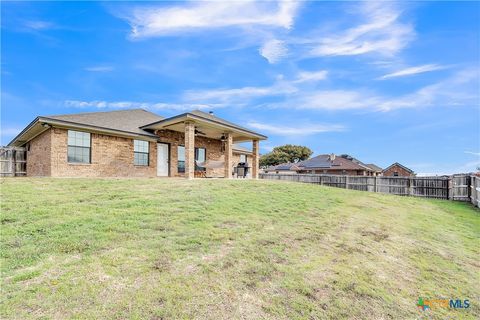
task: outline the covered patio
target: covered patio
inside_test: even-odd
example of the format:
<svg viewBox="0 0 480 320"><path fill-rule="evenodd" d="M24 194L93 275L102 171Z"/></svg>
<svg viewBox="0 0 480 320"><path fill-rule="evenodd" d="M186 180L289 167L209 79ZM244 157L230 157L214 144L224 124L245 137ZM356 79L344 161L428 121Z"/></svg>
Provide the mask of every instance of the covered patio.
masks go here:
<svg viewBox="0 0 480 320"><path fill-rule="evenodd" d="M257 180L259 171L259 144L260 140L266 140L267 137L217 117L211 113L207 113L200 111L193 111L143 126L141 129L155 132L158 136L162 136L163 132L170 131L184 134L185 162L185 178L192 179L195 177L195 156L196 138L206 138L216 140L221 146L220 152L211 157L217 158L206 158L205 162L214 161L218 163L223 160L223 176L228 179L233 178L233 169L235 164L233 157L233 145L237 143L252 142L252 159L250 164L251 168L251 177Z"/></svg>

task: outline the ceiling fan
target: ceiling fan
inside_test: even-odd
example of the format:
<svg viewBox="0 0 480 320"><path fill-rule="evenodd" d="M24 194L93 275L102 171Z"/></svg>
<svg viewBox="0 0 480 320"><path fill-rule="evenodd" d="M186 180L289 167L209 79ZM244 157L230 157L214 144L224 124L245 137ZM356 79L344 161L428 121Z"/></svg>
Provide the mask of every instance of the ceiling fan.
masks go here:
<svg viewBox="0 0 480 320"><path fill-rule="evenodd" d="M197 135L201 135L205 136L206 134L205 133L201 131L196 128L195 129L194 134Z"/></svg>

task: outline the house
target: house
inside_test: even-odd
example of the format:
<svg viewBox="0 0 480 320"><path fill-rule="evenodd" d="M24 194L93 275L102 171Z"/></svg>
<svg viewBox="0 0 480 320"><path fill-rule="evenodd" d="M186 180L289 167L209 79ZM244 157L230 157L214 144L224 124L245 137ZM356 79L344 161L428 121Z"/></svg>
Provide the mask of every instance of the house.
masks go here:
<svg viewBox="0 0 480 320"><path fill-rule="evenodd" d="M300 169L296 164L290 163L285 163L274 166L270 166L264 169L263 170L264 173L289 174L296 174Z"/></svg>
<svg viewBox="0 0 480 320"><path fill-rule="evenodd" d="M404 166L397 162L384 169L383 172L383 176L403 176L401 177L415 176L415 175L414 171Z"/></svg>
<svg viewBox="0 0 480 320"><path fill-rule="evenodd" d="M166 118L142 109L84 113L50 116L40 116L35 119L8 144L14 147L25 147L27 151L27 176L78 177L178 177L193 178L197 172L203 172L203 176L231 178L236 161L249 161L252 168L251 176L257 179L259 167L259 141L267 139L264 135L252 131L208 113L197 110ZM234 144L251 141L252 145L251 151Z"/></svg>
<svg viewBox="0 0 480 320"><path fill-rule="evenodd" d="M383 171L384 170L380 167L372 163L371 164L367 164L365 165L372 169L373 175L376 176L381 176Z"/></svg>
<svg viewBox="0 0 480 320"><path fill-rule="evenodd" d="M374 170L349 155L344 155L338 156L334 154L323 154L295 164L301 169L296 172L301 173L330 174L343 175L351 175L370 176L374 175Z"/></svg>

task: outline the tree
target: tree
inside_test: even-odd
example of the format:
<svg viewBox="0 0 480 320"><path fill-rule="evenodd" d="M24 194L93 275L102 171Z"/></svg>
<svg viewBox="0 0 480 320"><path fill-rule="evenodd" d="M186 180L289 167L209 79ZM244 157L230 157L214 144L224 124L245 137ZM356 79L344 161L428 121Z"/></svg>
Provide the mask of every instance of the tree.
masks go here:
<svg viewBox="0 0 480 320"><path fill-rule="evenodd" d="M312 150L307 147L303 146L293 145L288 144L281 146L275 147L271 152L264 155L260 158L260 166L265 167L277 165L283 163L296 163L307 159L313 154Z"/></svg>

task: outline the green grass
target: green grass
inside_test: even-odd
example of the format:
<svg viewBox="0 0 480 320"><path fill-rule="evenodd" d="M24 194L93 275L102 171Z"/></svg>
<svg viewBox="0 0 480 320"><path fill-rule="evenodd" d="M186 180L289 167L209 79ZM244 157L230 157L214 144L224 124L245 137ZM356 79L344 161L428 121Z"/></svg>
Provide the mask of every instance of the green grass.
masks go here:
<svg viewBox="0 0 480 320"><path fill-rule="evenodd" d="M465 203L400 197L302 184L269 181L145 179L18 179L1 179L1 270L2 274L0 318L34 319L193 319L396 319L433 318L478 319L480 298L480 211ZM427 298L450 298L469 299L472 305L468 310L435 309L423 314L416 306L419 296Z"/></svg>

